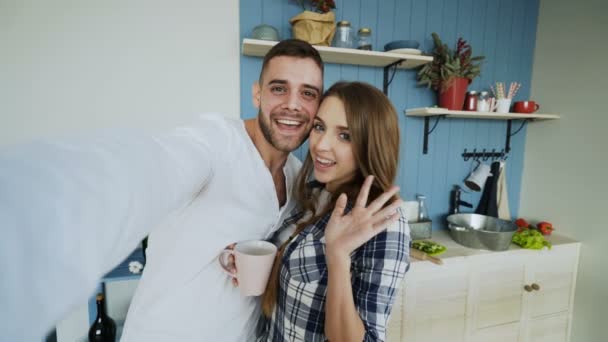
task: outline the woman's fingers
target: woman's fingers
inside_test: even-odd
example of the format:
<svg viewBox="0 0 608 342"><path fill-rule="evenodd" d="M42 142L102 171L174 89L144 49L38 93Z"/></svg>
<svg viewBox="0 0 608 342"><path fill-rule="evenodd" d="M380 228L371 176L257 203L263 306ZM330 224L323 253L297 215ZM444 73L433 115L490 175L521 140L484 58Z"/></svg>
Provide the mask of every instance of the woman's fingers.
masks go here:
<svg viewBox="0 0 608 342"><path fill-rule="evenodd" d="M387 218L396 213L398 208L401 207L402 203L403 203L401 199L398 199L392 202L384 208L372 215L372 223L375 224L383 221Z"/></svg>
<svg viewBox="0 0 608 342"><path fill-rule="evenodd" d="M374 224L373 225L374 236L383 231L387 229L392 223L397 221L398 220L400 216L399 212L395 212L392 214L384 217L378 222Z"/></svg>
<svg viewBox="0 0 608 342"><path fill-rule="evenodd" d="M342 217L344 214L347 202L347 197L344 193L340 195L336 201L336 203L334 209L330 218L330 220L334 219L338 219Z"/></svg>
<svg viewBox="0 0 608 342"><path fill-rule="evenodd" d="M397 186L392 186L391 188L382 194L371 203L368 205L368 209L370 210L372 214L374 214L383 208L386 203L396 194L399 192L400 188Z"/></svg>
<svg viewBox="0 0 608 342"><path fill-rule="evenodd" d="M355 207L364 208L367 206L367 201L369 193L371 186L373 183L374 176L370 175L368 176L367 176L360 190L356 200Z"/></svg>

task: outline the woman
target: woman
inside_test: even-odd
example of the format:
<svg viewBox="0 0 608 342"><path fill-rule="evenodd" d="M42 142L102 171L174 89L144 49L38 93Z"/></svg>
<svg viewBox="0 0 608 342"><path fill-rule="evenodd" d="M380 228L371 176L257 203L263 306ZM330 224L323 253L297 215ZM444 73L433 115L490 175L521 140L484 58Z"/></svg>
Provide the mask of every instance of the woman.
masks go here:
<svg viewBox="0 0 608 342"><path fill-rule="evenodd" d="M394 108L386 96L373 86L358 82L338 82L325 93L309 138L309 153L299 174L294 195L299 203L298 209L272 239L281 241L287 230L289 238L280 247L274 267L262 300L263 317L258 341L383 341L393 299L409 264L409 228L399 208L400 202L395 196L399 188L392 186L397 172L399 141L398 119ZM365 211L388 201L388 196L396 199L379 211L382 222L370 222L371 216ZM359 229L345 229L348 220L361 223ZM369 194L370 203L365 203ZM309 181L314 174L314 182Z"/></svg>

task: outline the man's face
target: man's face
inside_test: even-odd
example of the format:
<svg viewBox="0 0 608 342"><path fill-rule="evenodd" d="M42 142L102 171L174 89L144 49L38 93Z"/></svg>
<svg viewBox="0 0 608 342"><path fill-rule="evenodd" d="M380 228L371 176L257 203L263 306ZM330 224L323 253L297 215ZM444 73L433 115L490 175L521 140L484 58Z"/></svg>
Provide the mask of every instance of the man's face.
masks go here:
<svg viewBox="0 0 608 342"><path fill-rule="evenodd" d="M319 106L323 83L321 68L310 58L304 58L281 56L271 59L262 76L262 84L258 83L254 84L252 91L254 104L259 111L258 116L258 122L265 138L276 149L285 152L291 152L301 145L308 135Z"/></svg>

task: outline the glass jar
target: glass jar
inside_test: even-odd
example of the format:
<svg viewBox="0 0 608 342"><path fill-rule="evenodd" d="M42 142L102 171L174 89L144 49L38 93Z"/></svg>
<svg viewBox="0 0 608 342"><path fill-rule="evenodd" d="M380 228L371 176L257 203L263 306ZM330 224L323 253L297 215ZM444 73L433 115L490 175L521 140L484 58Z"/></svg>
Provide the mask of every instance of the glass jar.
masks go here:
<svg viewBox="0 0 608 342"><path fill-rule="evenodd" d="M482 91L478 96L477 102L477 106L476 110L479 112L489 112L490 110L490 102L489 93L486 91Z"/></svg>
<svg viewBox="0 0 608 342"><path fill-rule="evenodd" d="M372 42L371 29L369 28L362 28L358 30L357 49L364 50L372 50Z"/></svg>
<svg viewBox="0 0 608 342"><path fill-rule="evenodd" d="M478 95L476 91L470 91L466 93L465 100L463 108L464 111L477 111Z"/></svg>
<svg viewBox="0 0 608 342"><path fill-rule="evenodd" d="M334 46L342 48L352 48L354 43L353 34L351 26L349 21L341 21L337 23L337 28L334 40Z"/></svg>

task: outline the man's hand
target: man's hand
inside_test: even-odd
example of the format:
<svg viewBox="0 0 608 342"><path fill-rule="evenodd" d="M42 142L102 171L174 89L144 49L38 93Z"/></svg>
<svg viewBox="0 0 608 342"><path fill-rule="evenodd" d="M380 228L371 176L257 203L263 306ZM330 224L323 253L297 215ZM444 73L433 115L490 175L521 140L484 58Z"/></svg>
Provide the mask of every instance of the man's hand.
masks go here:
<svg viewBox="0 0 608 342"><path fill-rule="evenodd" d="M392 187L368 205L367 202L371 186L373 182L373 176L368 176L365 181L356 200L354 208L348 214L344 214L347 202L347 197L344 193L339 196L329 222L325 229L326 247L326 252L329 257L337 257L341 259L348 258L353 251L386 229L390 224L398 219L400 214L396 211L402 202L399 198L384 208L383 207L400 189L396 186Z"/></svg>

